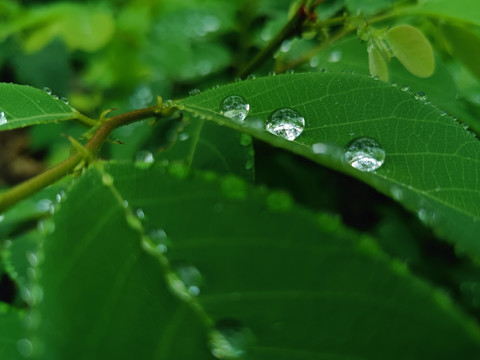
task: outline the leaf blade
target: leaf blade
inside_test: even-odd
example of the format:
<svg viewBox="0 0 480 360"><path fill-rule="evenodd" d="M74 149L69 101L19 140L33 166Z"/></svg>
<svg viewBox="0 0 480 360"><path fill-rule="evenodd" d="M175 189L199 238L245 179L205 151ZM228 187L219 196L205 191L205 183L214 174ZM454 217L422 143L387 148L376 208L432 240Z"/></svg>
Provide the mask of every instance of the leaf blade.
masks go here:
<svg viewBox="0 0 480 360"><path fill-rule="evenodd" d="M76 118L77 114L75 110L61 101L40 90L31 87L14 84L0 83L0 92L3 94L0 102L0 111L3 115L3 120L0 125L0 131L14 129L38 124L55 122L68 120Z"/></svg>
<svg viewBox="0 0 480 360"><path fill-rule="evenodd" d="M480 256L480 245L475 234L480 231L480 195L478 183L480 176L479 160L480 144L474 136L464 130L460 125L436 108L393 86L361 76L348 74L308 73L286 75L259 79L232 84L180 101L179 105L184 111L202 114L211 120L248 133L262 140L309 158L321 164L351 175L373 186L378 190L392 197L419 215L434 213L427 221L441 234L474 256ZM343 159L343 149L352 139L351 133L356 137L373 137L384 147L387 157L384 165L374 173L363 173L352 169ZM270 112L281 107L291 107L304 116L307 124L301 136L292 142L276 137L263 129L264 123ZM251 103L250 122L238 123L219 115L217 107L223 97L232 94L243 96ZM324 152L317 155L314 145L320 143Z"/></svg>

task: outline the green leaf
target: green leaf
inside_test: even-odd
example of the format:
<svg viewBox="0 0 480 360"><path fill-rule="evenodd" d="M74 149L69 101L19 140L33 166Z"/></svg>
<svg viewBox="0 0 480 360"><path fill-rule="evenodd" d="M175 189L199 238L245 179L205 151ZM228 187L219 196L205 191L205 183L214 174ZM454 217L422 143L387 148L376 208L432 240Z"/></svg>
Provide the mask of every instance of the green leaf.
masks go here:
<svg viewBox="0 0 480 360"><path fill-rule="evenodd" d="M440 27L442 36L447 40L449 49L453 56L465 64L465 65L480 81L480 65L478 60L480 57L480 36L478 32L474 32L467 28L459 26L445 24Z"/></svg>
<svg viewBox="0 0 480 360"><path fill-rule="evenodd" d="M191 271L185 281L199 285L198 301L214 322L242 344L238 346L247 359L338 358L369 359L426 359L430 358L447 359L480 353L478 328L457 311L445 295L413 277L402 264L390 261L375 245L372 240L347 231L335 220L325 214L314 214L293 204L292 199L286 193L252 189L243 181L231 176L222 177L219 181L207 174L184 180L169 177L161 167L140 171L127 164L111 164L106 168L115 180L113 184L132 209L141 209L144 229L160 229L170 241L163 247L171 264L189 264Z"/></svg>
<svg viewBox="0 0 480 360"><path fill-rule="evenodd" d="M370 44L368 48L368 55L370 75L374 76L378 76L380 80L388 81L388 68L387 63L384 57L380 51L374 44Z"/></svg>
<svg viewBox="0 0 480 360"><path fill-rule="evenodd" d="M56 99L44 91L27 86L5 83L0 83L0 92L2 95L0 102L0 131L20 128L37 124L57 122L76 118L77 114L75 110L60 100Z"/></svg>
<svg viewBox="0 0 480 360"><path fill-rule="evenodd" d="M177 134L177 140L170 149L158 153L157 159L165 159L171 162L178 161L182 161L190 167L196 169L215 171L216 173L225 174L232 173L240 176L246 179L253 180L254 176L254 162L252 140L250 136L246 134L242 134L229 128L216 126L216 124L191 116L186 126Z"/></svg>
<svg viewBox="0 0 480 360"><path fill-rule="evenodd" d="M25 313L12 307L7 304L0 302L0 357L3 359L15 360L24 359L24 356L21 356L19 349L24 350L29 350L22 348L22 344L27 340L23 339L25 335L24 324L24 317Z"/></svg>
<svg viewBox="0 0 480 360"><path fill-rule="evenodd" d="M393 53L409 72L419 77L428 77L432 75L435 69L435 66L433 50L428 40L421 31L410 25L401 25L391 28L386 34L386 39Z"/></svg>
<svg viewBox="0 0 480 360"><path fill-rule="evenodd" d="M41 276L38 283L44 293L43 300L34 308L41 319L35 334L45 352L36 354L43 359L130 359L138 357L144 359L211 359L207 346L205 326L189 304L172 295L165 279L167 273L161 256L153 256L145 251L144 235L138 225L138 221L124 204L112 184L112 178L93 167L68 194L60 209L52 218L54 231L44 243L43 262L40 266Z"/></svg>
<svg viewBox="0 0 480 360"><path fill-rule="evenodd" d="M310 73L277 76L235 83L179 101L178 106L186 112L196 113L209 119L247 133L271 144L307 157L321 164L354 176L395 199L414 212L428 225L433 226L441 236L449 239L461 249L467 251L474 256L480 256L480 243L477 235L480 230L480 194L478 183L480 176L479 154L480 146L478 139L461 127L457 122L423 100L423 95L416 98L410 93L380 81L376 81L363 76L348 74ZM372 172L358 171L347 164L344 157L344 149L354 138L374 138L386 152L385 164L377 170ZM305 119L305 127L302 134L294 141L289 141L265 131L265 122L276 109L293 108ZM250 104L249 115L242 124L218 114L221 100L230 95L243 96Z"/></svg>
<svg viewBox="0 0 480 360"><path fill-rule="evenodd" d="M470 23L476 25L480 25L480 18L478 15L480 12L480 3L475 0L460 0L456 1L446 0L424 0L414 6L408 7L401 11L409 14L420 15L418 14L443 19L452 22L461 22Z"/></svg>
<svg viewBox="0 0 480 360"><path fill-rule="evenodd" d="M366 0L362 1L350 0L345 0L345 4L350 11L355 14L361 14L364 16L369 16L389 8L393 6L394 0Z"/></svg>

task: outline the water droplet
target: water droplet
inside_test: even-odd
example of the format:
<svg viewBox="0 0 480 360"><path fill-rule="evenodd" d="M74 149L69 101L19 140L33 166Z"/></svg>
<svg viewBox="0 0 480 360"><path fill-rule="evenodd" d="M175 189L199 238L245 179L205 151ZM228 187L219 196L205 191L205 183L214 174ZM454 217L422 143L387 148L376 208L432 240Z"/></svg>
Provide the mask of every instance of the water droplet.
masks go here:
<svg viewBox="0 0 480 360"><path fill-rule="evenodd" d="M161 252L162 253L167 253L168 249L168 246L170 246L170 241L166 233L163 229L154 229L148 233L148 236L151 242L155 245L155 249Z"/></svg>
<svg viewBox="0 0 480 360"><path fill-rule="evenodd" d="M201 90L197 88L193 89L189 91L189 95L196 95L201 93Z"/></svg>
<svg viewBox="0 0 480 360"><path fill-rule="evenodd" d="M33 353L33 346L31 341L27 339L23 338L24 339L19 339L17 342L17 348L20 355L26 358L30 357Z"/></svg>
<svg viewBox="0 0 480 360"><path fill-rule="evenodd" d="M414 95L415 99L422 101L426 101L427 99L427 97L423 91L419 91Z"/></svg>
<svg viewBox="0 0 480 360"><path fill-rule="evenodd" d="M249 74L247 77L248 80L252 80L256 79L256 75L252 74Z"/></svg>
<svg viewBox="0 0 480 360"><path fill-rule="evenodd" d="M154 162L154 158L153 153L147 150L143 150L136 153L135 156L134 162L135 166L136 167L140 169L147 169L151 167Z"/></svg>
<svg viewBox="0 0 480 360"><path fill-rule="evenodd" d="M247 101L243 97L235 95L227 97L223 99L220 105L220 113L225 116L238 121L243 121L247 117L250 107Z"/></svg>
<svg viewBox="0 0 480 360"><path fill-rule="evenodd" d="M290 51L291 47L291 41L289 40L284 40L281 45L280 47L280 51L284 53Z"/></svg>
<svg viewBox="0 0 480 360"><path fill-rule="evenodd" d="M4 215L2 214L0 214L0 221L1 223L4 219Z"/></svg>
<svg viewBox="0 0 480 360"><path fill-rule="evenodd" d="M340 50L333 50L329 55L327 61L331 63L335 63L340 61L342 57L342 51Z"/></svg>
<svg viewBox="0 0 480 360"><path fill-rule="evenodd" d="M240 137L240 143L241 145L246 147L251 145L252 143L252 139L251 135L243 133L242 133Z"/></svg>
<svg viewBox="0 0 480 360"><path fill-rule="evenodd" d="M408 90L409 92L409 87L407 85L403 85L400 87L401 91L407 92Z"/></svg>
<svg viewBox="0 0 480 360"><path fill-rule="evenodd" d="M174 270L178 277L182 282L187 290L189 295L194 296L198 296L200 293L200 288L203 282L203 278L199 270L194 266L187 262L182 261L172 264L173 271Z"/></svg>
<svg viewBox="0 0 480 360"><path fill-rule="evenodd" d="M363 172L371 172L381 167L385 160L385 151L375 139L364 137L353 140L353 141L348 144L345 150L345 159L354 168Z"/></svg>
<svg viewBox="0 0 480 360"><path fill-rule="evenodd" d="M26 257L30 265L35 267L36 266L38 265L39 261L36 253L31 251L27 251L26 253Z"/></svg>
<svg viewBox="0 0 480 360"><path fill-rule="evenodd" d="M210 333L210 339L209 343L211 348L212 355L219 359L237 359L243 357L247 352L249 347L254 341L254 336L251 330L236 320L230 319L225 319L218 322L215 330Z"/></svg>
<svg viewBox="0 0 480 360"><path fill-rule="evenodd" d="M47 94L50 95L52 94L52 90L48 87L45 87L41 90Z"/></svg>
<svg viewBox="0 0 480 360"><path fill-rule="evenodd" d="M270 71L268 74L268 76L276 76L276 72L274 71Z"/></svg>
<svg viewBox="0 0 480 360"><path fill-rule="evenodd" d="M285 71L285 74L294 74L295 72L295 70L293 69L289 69Z"/></svg>
<svg viewBox="0 0 480 360"><path fill-rule="evenodd" d="M240 82L243 80L239 77L235 77L234 82Z"/></svg>
<svg viewBox="0 0 480 360"><path fill-rule="evenodd" d="M297 111L290 108L283 108L273 111L267 121L266 130L270 132L287 140L292 141L296 139L303 131L305 124L305 120Z"/></svg>
<svg viewBox="0 0 480 360"><path fill-rule="evenodd" d="M36 207L37 211L42 212L47 212L51 214L55 213L54 212L54 206L53 202L49 199L42 199L37 202Z"/></svg>
<svg viewBox="0 0 480 360"><path fill-rule="evenodd" d="M320 62L320 58L317 56L315 56L310 59L309 64L312 67L316 67L318 66Z"/></svg>
<svg viewBox="0 0 480 360"><path fill-rule="evenodd" d="M0 112L0 125L3 125L7 123L7 119L4 112Z"/></svg>
<svg viewBox="0 0 480 360"><path fill-rule="evenodd" d="M185 132L181 132L183 133L179 133L178 136L178 140L181 141L185 141L189 138L189 134Z"/></svg>
<svg viewBox="0 0 480 360"><path fill-rule="evenodd" d="M64 97L61 97L60 100L67 105L69 104L69 102L68 98Z"/></svg>
<svg viewBox="0 0 480 360"><path fill-rule="evenodd" d="M139 208L140 209L135 210L135 215L136 215L138 219L142 220L145 219L145 214L143 210Z"/></svg>
<svg viewBox="0 0 480 360"><path fill-rule="evenodd" d="M394 186L392 186L390 190L392 196L395 200L399 201L403 199L403 191L400 187Z"/></svg>
<svg viewBox="0 0 480 360"><path fill-rule="evenodd" d="M125 208L126 208L130 205L129 204L128 200L123 200L122 202L122 206Z"/></svg>
<svg viewBox="0 0 480 360"><path fill-rule="evenodd" d="M63 201L64 200L66 196L66 192L63 190L61 190L56 194L55 199L57 203L59 203Z"/></svg>
<svg viewBox="0 0 480 360"><path fill-rule="evenodd" d="M436 216L435 212L433 210L429 210L425 208L422 208L418 210L418 216L421 222L425 224L426 225L433 225L434 221L435 223Z"/></svg>

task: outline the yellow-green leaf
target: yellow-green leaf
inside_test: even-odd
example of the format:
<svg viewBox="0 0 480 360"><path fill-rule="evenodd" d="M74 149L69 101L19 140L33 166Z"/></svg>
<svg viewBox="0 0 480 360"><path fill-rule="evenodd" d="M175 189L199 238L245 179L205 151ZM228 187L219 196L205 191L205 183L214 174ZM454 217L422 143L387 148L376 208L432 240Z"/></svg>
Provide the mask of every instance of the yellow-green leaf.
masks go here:
<svg viewBox="0 0 480 360"><path fill-rule="evenodd" d="M378 48L373 44L370 44L368 50L369 68L371 76L378 76L378 78L384 81L388 81L388 70L387 63L384 57Z"/></svg>
<svg viewBox="0 0 480 360"><path fill-rule="evenodd" d="M432 75L435 69L434 55L432 47L430 43L420 30L410 25L400 25L390 29L386 35L386 39L393 53L407 70L418 77L428 77Z"/></svg>

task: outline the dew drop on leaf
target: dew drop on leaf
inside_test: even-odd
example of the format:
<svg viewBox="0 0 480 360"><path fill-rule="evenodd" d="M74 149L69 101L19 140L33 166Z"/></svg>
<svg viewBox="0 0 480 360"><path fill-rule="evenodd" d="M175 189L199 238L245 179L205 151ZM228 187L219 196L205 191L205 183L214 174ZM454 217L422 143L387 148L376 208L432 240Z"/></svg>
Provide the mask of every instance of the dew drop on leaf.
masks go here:
<svg viewBox="0 0 480 360"><path fill-rule="evenodd" d="M154 157L152 153L150 151L146 150L141 150L135 154L135 157L134 162L136 167L140 169L147 169L151 167L154 162Z"/></svg>
<svg viewBox="0 0 480 360"><path fill-rule="evenodd" d="M142 220L145 219L145 214L143 210L139 208L135 211L135 215L136 215L138 219Z"/></svg>
<svg viewBox="0 0 480 360"><path fill-rule="evenodd" d="M266 130L270 132L275 135L279 136L287 140L292 141L296 139L303 131L305 124L305 120L297 111L290 108L282 108L272 112L267 121L266 126Z"/></svg>
<svg viewBox="0 0 480 360"><path fill-rule="evenodd" d="M52 90L48 87L45 87L41 90L47 94L50 95L52 94Z"/></svg>
<svg viewBox="0 0 480 360"><path fill-rule="evenodd" d="M340 50L335 50L329 53L328 57L327 61L331 63L335 63L340 61L342 57L342 51Z"/></svg>
<svg viewBox="0 0 480 360"><path fill-rule="evenodd" d="M203 282L203 278L200 272L196 267L191 264L187 262L182 261L173 264L172 267L174 271L184 286L189 295L194 296L198 296L200 293L200 288Z"/></svg>
<svg viewBox="0 0 480 360"><path fill-rule="evenodd" d="M151 230L148 234L148 237L153 244L155 245L155 249L161 252L162 253L166 253L168 250L168 246L170 246L170 242L168 237L166 233L163 229L153 229L155 230Z"/></svg>
<svg viewBox="0 0 480 360"><path fill-rule="evenodd" d="M20 355L26 358L32 356L33 352L33 346L31 341L25 338L21 339L20 338L17 342L17 348Z"/></svg>
<svg viewBox="0 0 480 360"><path fill-rule="evenodd" d="M198 88L194 88L196 89L193 89L189 91L189 95L196 95L201 93L201 92Z"/></svg>
<svg viewBox="0 0 480 360"><path fill-rule="evenodd" d="M427 98L426 94L422 91L418 91L415 95L415 99L422 101L426 101L427 99Z"/></svg>
<svg viewBox="0 0 480 360"><path fill-rule="evenodd" d="M246 99L240 96L236 95L232 95L227 97L223 99L220 105L220 113L225 116L234 120L243 121L247 117L250 107Z"/></svg>
<svg viewBox="0 0 480 360"><path fill-rule="evenodd" d="M232 319L225 319L218 322L215 330L210 333L210 346L212 355L219 359L237 359L243 357L247 352L249 347L254 341L254 336L251 330L236 320Z"/></svg>
<svg viewBox="0 0 480 360"><path fill-rule="evenodd" d="M0 125L3 125L7 123L7 119L4 112L0 112Z"/></svg>
<svg viewBox="0 0 480 360"><path fill-rule="evenodd" d="M371 172L381 167L385 160L385 151L374 138L362 137L354 140L348 144L345 150L345 159L354 168L363 172Z"/></svg>

